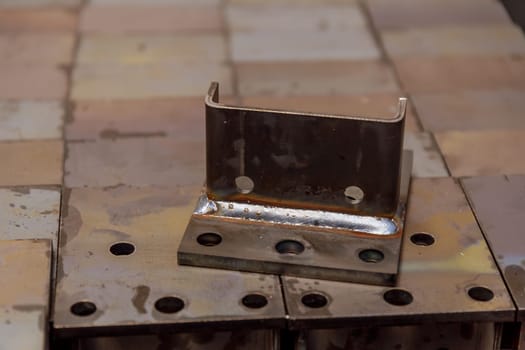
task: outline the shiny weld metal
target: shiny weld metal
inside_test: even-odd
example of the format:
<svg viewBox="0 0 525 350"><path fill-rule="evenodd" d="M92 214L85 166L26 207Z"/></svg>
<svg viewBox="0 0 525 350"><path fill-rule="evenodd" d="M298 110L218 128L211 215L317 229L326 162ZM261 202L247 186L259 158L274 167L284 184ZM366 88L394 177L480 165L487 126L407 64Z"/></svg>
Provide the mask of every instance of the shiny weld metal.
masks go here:
<svg viewBox="0 0 525 350"><path fill-rule="evenodd" d="M52 246L50 240L0 240L0 276L2 276L2 285L0 295L0 349L48 349L48 333L50 286L51 264L51 256Z"/></svg>
<svg viewBox="0 0 525 350"><path fill-rule="evenodd" d="M406 99L400 99L398 114L390 119L380 119L329 115L226 106L218 103L218 84L212 83L206 99L207 173L206 187L198 202L178 251L179 264L189 265L386 285L393 285L396 280L412 161L411 152L402 152L404 119L406 111Z"/></svg>
<svg viewBox="0 0 525 350"><path fill-rule="evenodd" d="M301 278L287 276L282 278L285 297L289 314L289 326L297 329L335 327L387 326L431 322L487 322L492 323L512 321L515 316L515 308L494 260L459 184L453 178L437 178L433 179L416 179L412 182L398 283L393 287L376 286Z"/></svg>
<svg viewBox="0 0 525 350"><path fill-rule="evenodd" d="M66 192L63 204L63 224L61 232L56 293L54 308L54 330L58 337L132 335L180 332L198 330L265 329L283 327L285 320L285 311L278 277L274 276L182 266L178 266L176 256L177 247L193 209L193 201L200 189L187 187L169 188L135 188L122 185L103 189L76 188Z"/></svg>
<svg viewBox="0 0 525 350"><path fill-rule="evenodd" d="M501 270L510 292L518 308L518 319L525 320L525 247L523 243L523 218L525 211L525 175L520 175L499 176L489 176L465 178L461 180L462 184L473 210Z"/></svg>

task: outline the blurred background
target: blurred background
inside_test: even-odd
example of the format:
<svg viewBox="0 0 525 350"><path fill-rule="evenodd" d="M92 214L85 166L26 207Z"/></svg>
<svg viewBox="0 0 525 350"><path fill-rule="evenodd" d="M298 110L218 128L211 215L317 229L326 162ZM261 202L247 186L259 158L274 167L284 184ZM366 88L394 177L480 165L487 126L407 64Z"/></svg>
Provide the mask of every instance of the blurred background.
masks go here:
<svg viewBox="0 0 525 350"><path fill-rule="evenodd" d="M68 187L101 187L119 184L141 185L197 185L204 180L204 120L203 97L211 81L220 81L221 101L253 106L354 115L390 117L394 114L398 96L408 96L410 104L406 140L416 157L414 176L463 176L525 172L521 151L525 150L525 40L519 27L513 22L500 2L493 0L95 0L0 0L0 158L5 162L0 173L0 186L39 185L64 185ZM507 8L520 2L508 0ZM512 17L520 18L519 8Z"/></svg>

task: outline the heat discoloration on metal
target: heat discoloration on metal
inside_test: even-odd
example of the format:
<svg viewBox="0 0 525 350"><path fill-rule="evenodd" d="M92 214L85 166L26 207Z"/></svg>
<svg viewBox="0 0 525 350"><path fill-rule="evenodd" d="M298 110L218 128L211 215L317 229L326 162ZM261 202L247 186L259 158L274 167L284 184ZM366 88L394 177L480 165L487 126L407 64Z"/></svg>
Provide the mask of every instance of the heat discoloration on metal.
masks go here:
<svg viewBox="0 0 525 350"><path fill-rule="evenodd" d="M490 176L465 178L461 181L473 210L506 281L510 292L518 308L518 318L523 321L525 317L525 249L523 245L523 214L525 210L525 175L516 175L502 176Z"/></svg>
<svg viewBox="0 0 525 350"><path fill-rule="evenodd" d="M389 119L379 119L228 106L219 104L218 83L212 83L206 101L207 161L207 182L205 190L199 200L178 252L179 264L208 267L385 285L394 285L396 278L413 154L402 151L404 118L406 113L406 99L400 99L397 115ZM200 237L207 232L220 236L221 241L212 247L200 241ZM377 265L363 262L362 253L371 250L379 256ZM300 250L293 252L278 247L283 244Z"/></svg>
<svg viewBox="0 0 525 350"><path fill-rule="evenodd" d="M235 331L221 332L204 331L197 333L166 334L142 336L106 337L78 339L78 347L83 350L153 350L166 349L189 350L212 350L223 349L227 350L231 349L240 350L278 350L278 332L271 330L233 330Z"/></svg>
<svg viewBox="0 0 525 350"><path fill-rule="evenodd" d="M514 317L514 306L474 217L458 183L452 178L413 179L406 223L406 238L403 243L399 277L396 288L409 292L413 301L403 306L388 304L382 296L392 288L288 277L283 277L283 286L290 318L290 326L294 328L361 325L382 325L427 322L471 322L486 321L490 322L511 321ZM313 308L302 305L301 298L308 293L320 293L326 296L328 303L325 307ZM488 288L495 295L490 301L477 301L468 296L468 289L478 286ZM418 232L429 233L434 239L434 244L427 246L416 245L412 242L411 235Z"/></svg>
<svg viewBox="0 0 525 350"><path fill-rule="evenodd" d="M51 265L51 242L47 240L0 240L0 274L2 278L2 290L0 294L0 349L47 349L49 300Z"/></svg>
<svg viewBox="0 0 525 350"><path fill-rule="evenodd" d="M189 187L161 188L157 187L135 188L123 185L99 189L71 189L64 202L54 318L55 330L59 336L135 334L144 334L154 332L177 332L202 327L225 328L249 327L258 328L283 326L285 314L278 277L274 276L177 266L176 250L193 208L193 201L201 188ZM158 299L168 296L180 298L184 303L182 310L172 313L162 313L154 307ZM269 303L260 309L250 309L241 304L241 299L250 292L265 295ZM70 306L81 301L93 302L98 309L92 314L87 316L78 316L71 313ZM131 243L135 249L130 255L112 255L109 247L118 242Z"/></svg>

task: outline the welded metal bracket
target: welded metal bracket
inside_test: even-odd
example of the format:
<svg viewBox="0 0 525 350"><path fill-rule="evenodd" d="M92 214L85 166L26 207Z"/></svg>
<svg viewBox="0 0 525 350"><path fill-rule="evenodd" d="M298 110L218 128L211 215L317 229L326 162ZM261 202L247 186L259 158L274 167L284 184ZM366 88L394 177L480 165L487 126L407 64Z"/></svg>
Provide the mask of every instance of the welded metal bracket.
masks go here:
<svg viewBox="0 0 525 350"><path fill-rule="evenodd" d="M394 285L396 280L412 161L411 153L402 150L406 99L400 98L398 114L393 119L382 119L328 115L226 106L218 103L218 83L212 83L206 98L207 177L205 191L199 199L178 251L179 264L221 268L237 270L387 285Z"/></svg>

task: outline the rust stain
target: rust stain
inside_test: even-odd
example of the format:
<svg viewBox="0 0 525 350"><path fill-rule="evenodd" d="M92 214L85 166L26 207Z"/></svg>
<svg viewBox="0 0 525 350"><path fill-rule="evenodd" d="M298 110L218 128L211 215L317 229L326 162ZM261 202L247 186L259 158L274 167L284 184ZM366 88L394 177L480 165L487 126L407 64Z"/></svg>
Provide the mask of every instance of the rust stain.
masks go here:
<svg viewBox="0 0 525 350"><path fill-rule="evenodd" d="M145 303L147 300L149 296L150 292L150 287L142 285L140 285L134 288L135 292L135 294L131 300L135 308L140 314L144 314L148 312L147 311L145 307Z"/></svg>
<svg viewBox="0 0 525 350"><path fill-rule="evenodd" d="M63 247L69 242L71 242L79 233L83 223L80 211L76 207L65 204L68 209L66 214L65 214L60 236L60 246Z"/></svg>

